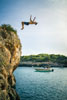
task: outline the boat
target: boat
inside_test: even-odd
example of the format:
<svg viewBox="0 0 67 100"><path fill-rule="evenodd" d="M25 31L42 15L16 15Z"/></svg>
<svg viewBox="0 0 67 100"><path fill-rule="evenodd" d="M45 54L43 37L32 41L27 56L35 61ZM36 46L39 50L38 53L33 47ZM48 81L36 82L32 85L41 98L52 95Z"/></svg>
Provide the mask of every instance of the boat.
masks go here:
<svg viewBox="0 0 67 100"><path fill-rule="evenodd" d="M53 72L54 70L55 69L47 68L36 68L35 70L38 72Z"/></svg>

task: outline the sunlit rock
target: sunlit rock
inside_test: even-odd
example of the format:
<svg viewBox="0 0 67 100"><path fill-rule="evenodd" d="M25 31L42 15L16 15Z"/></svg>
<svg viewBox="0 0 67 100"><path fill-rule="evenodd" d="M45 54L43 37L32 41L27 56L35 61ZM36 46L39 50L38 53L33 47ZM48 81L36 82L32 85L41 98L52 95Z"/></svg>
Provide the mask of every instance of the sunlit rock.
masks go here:
<svg viewBox="0 0 67 100"><path fill-rule="evenodd" d="M21 51L21 46L20 41L17 34L16 30L15 30L9 25L4 25L0 26L0 100L20 100L18 95L13 87L15 86L16 82L15 78L13 74L13 72L17 67L20 61Z"/></svg>

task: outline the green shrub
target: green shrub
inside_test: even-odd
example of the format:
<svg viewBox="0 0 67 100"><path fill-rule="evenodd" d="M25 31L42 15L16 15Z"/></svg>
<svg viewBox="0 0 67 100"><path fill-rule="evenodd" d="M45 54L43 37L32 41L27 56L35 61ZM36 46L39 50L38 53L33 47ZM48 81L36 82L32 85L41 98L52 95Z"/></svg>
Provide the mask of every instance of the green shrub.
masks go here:
<svg viewBox="0 0 67 100"><path fill-rule="evenodd" d="M7 24L3 24L2 26L1 24L1 28L9 32L14 32L16 35L17 31L14 29L13 28L11 25Z"/></svg>

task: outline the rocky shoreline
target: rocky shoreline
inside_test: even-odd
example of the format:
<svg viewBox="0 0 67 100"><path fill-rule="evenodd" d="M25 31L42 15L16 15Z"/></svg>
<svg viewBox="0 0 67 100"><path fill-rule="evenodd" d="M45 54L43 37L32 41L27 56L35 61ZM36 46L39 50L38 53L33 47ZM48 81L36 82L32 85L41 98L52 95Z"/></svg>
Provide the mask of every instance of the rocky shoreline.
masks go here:
<svg viewBox="0 0 67 100"><path fill-rule="evenodd" d="M48 65L51 67L64 67L63 64L61 64L50 62L37 62L27 61L25 62L20 62L19 66L21 67L25 66L26 67L33 67L31 66L38 67L44 67Z"/></svg>
<svg viewBox="0 0 67 100"><path fill-rule="evenodd" d="M15 77L14 77L13 73L14 71L17 67L20 61L21 51L21 44L17 34L15 30L9 25L3 25L1 26L0 27L0 100L20 100L19 96L14 88L14 87L16 83Z"/></svg>
<svg viewBox="0 0 67 100"><path fill-rule="evenodd" d="M58 54L57 55L55 54L46 54L42 53L44 54L30 55L21 56L21 58L19 66L31 66L29 67L34 66L34 67L37 66L35 67L47 66L48 65L52 67L67 67L67 56L62 55Z"/></svg>

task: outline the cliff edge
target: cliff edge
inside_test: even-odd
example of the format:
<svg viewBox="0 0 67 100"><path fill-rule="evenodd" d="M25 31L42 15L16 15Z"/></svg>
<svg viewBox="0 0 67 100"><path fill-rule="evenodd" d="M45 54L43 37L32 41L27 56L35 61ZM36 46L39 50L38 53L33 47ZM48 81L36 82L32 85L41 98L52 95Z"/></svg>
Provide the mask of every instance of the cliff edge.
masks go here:
<svg viewBox="0 0 67 100"><path fill-rule="evenodd" d="M16 30L15 30L9 25L5 25L5 24L1 26L0 27L0 100L20 100L20 99L14 88L16 82L15 78L13 74L13 72L17 67L20 61L21 51L21 44L17 34Z"/></svg>

